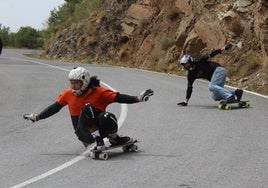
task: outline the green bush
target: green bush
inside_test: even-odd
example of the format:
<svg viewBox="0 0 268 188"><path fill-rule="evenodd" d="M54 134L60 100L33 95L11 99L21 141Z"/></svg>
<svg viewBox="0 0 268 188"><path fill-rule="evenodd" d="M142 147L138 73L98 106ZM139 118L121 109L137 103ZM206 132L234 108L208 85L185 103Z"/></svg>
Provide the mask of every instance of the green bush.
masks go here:
<svg viewBox="0 0 268 188"><path fill-rule="evenodd" d="M36 30L30 27L21 27L17 33L16 32L15 41L15 47L23 48L27 48L34 49L39 48L43 46L43 39L40 33Z"/></svg>
<svg viewBox="0 0 268 188"><path fill-rule="evenodd" d="M8 30L10 30L9 27L5 27L5 26L2 27L1 23L0 25L0 37L2 41L3 45L3 46L7 46L8 44L8 35L10 31Z"/></svg>
<svg viewBox="0 0 268 188"><path fill-rule="evenodd" d="M17 33L10 33L10 31L9 27L5 27L0 24L0 36L2 40L4 46L14 47L19 48L29 48L31 49L42 48L44 43L43 37L41 33L43 33L42 32L30 27L21 27Z"/></svg>

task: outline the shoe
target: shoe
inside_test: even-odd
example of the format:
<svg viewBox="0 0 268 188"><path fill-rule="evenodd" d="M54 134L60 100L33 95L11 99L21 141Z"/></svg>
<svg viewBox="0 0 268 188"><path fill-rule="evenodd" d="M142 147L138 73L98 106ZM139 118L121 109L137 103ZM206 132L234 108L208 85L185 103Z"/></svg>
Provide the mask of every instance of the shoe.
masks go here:
<svg viewBox="0 0 268 188"><path fill-rule="evenodd" d="M235 92L236 98L237 96L237 101L240 101L242 97L243 93L243 90L241 89L236 89Z"/></svg>
<svg viewBox="0 0 268 188"><path fill-rule="evenodd" d="M109 143L110 141L111 145L115 146L113 145L122 145L133 142L133 139L127 136L120 136L118 135L114 138L109 137Z"/></svg>
<svg viewBox="0 0 268 188"><path fill-rule="evenodd" d="M97 137L95 138L96 146L95 145L94 150L98 150L102 151L105 150L105 145L103 139L101 137Z"/></svg>
<svg viewBox="0 0 268 188"><path fill-rule="evenodd" d="M231 103L236 102L236 100L234 96L230 96L232 97L227 98L227 103Z"/></svg>

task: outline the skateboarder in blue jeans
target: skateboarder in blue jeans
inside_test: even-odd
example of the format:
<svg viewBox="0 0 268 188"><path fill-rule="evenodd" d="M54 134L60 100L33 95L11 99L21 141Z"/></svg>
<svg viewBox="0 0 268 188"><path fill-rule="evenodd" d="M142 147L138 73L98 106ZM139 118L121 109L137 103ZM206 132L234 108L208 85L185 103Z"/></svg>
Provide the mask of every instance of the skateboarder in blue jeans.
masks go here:
<svg viewBox="0 0 268 188"><path fill-rule="evenodd" d="M189 55L185 55L180 59L179 63L188 71L187 78L188 82L186 94L186 100L182 102L177 103L177 105L186 106L187 105L192 93L193 85L194 81L199 78L204 78L211 82L209 84L209 89L212 93L212 97L215 101L226 100L228 103L241 100L243 94L243 90L239 89L233 91L223 88L226 80L226 70L223 66L216 62L210 61L208 60L225 50L229 50L232 46L231 44L227 44L221 49L214 50L209 54L202 55L201 57L194 59Z"/></svg>

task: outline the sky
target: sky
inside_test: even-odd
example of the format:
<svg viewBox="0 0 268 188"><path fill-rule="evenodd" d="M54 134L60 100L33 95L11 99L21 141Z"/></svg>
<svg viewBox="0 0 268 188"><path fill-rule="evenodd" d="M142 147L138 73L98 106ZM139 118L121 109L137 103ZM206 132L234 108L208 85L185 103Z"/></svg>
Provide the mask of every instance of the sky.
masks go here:
<svg viewBox="0 0 268 188"><path fill-rule="evenodd" d="M65 1L63 0L0 0L0 24L5 27L9 27L11 32L17 32L20 28L21 27L25 27L29 26L36 29L37 30L41 30L46 28L46 22L48 19L50 15L50 10L51 12L54 8L58 9L58 5L59 6L65 3Z"/></svg>

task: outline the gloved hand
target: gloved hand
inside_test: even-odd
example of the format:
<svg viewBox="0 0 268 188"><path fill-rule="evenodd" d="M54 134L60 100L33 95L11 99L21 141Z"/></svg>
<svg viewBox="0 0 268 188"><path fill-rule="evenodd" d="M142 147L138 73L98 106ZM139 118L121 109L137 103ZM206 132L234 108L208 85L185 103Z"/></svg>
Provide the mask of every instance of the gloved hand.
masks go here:
<svg viewBox="0 0 268 188"><path fill-rule="evenodd" d="M177 103L177 105L182 106L187 106L188 103L184 101L184 102Z"/></svg>
<svg viewBox="0 0 268 188"><path fill-rule="evenodd" d="M232 48L232 44L229 43L224 46L224 50L228 50Z"/></svg>
<svg viewBox="0 0 268 188"><path fill-rule="evenodd" d="M26 113L28 114L25 114L24 113L23 118L27 120L32 120L30 121L35 122L39 120L39 118L37 114L31 113Z"/></svg>
<svg viewBox="0 0 268 188"><path fill-rule="evenodd" d="M148 101L149 97L153 95L153 90L149 89L142 91L139 95L139 101L142 102Z"/></svg>

